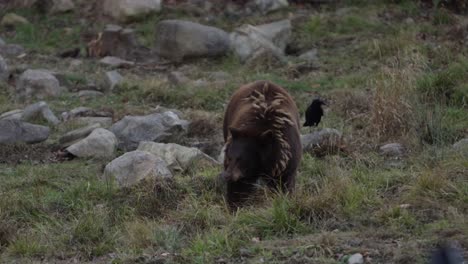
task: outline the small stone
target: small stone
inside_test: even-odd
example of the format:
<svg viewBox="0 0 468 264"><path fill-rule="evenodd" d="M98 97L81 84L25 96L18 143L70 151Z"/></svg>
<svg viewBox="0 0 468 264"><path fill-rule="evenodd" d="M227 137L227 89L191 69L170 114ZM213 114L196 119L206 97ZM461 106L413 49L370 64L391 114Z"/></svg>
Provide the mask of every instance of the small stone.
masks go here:
<svg viewBox="0 0 468 264"><path fill-rule="evenodd" d="M46 102L42 101L39 102L31 105L30 105L25 108L23 112L22 119L26 121L30 121L35 119L41 116L45 119L50 123L54 125L56 125L60 123L59 119L57 118L51 110Z"/></svg>
<svg viewBox="0 0 468 264"><path fill-rule="evenodd" d="M63 87L60 87L59 82L56 77L44 70L27 70L20 76L17 82L16 87L16 99L24 101L27 101L33 98L43 99L47 97L56 97L60 95L63 91Z"/></svg>
<svg viewBox="0 0 468 264"><path fill-rule="evenodd" d="M348 260L348 264L363 264L364 262L364 258L362 254L358 253L351 255L350 258Z"/></svg>
<svg viewBox="0 0 468 264"><path fill-rule="evenodd" d="M116 71L109 71L105 73L105 79L106 89L112 91L119 85L123 82L124 78Z"/></svg>
<svg viewBox="0 0 468 264"><path fill-rule="evenodd" d="M220 71L216 72L212 72L209 74L209 78L212 80L217 81L225 81L229 79L230 77L230 75L228 73Z"/></svg>
<svg viewBox="0 0 468 264"><path fill-rule="evenodd" d="M389 144L388 144L381 146L379 150L380 154L380 155L388 157L400 157L404 156L405 152L405 149L401 144L397 143L391 143Z"/></svg>
<svg viewBox="0 0 468 264"><path fill-rule="evenodd" d="M70 67L72 68L76 68L80 67L83 63L83 61L78 59L74 59L70 61Z"/></svg>
<svg viewBox="0 0 468 264"><path fill-rule="evenodd" d="M104 95L102 92L93 90L82 90L78 92L78 97L83 98L93 98L100 97Z"/></svg>
<svg viewBox="0 0 468 264"><path fill-rule="evenodd" d="M67 147L86 137L90 134L96 129L101 127L102 126L98 123L94 124L92 124L69 132L59 138L59 144L63 147Z"/></svg>
<svg viewBox="0 0 468 264"><path fill-rule="evenodd" d="M0 23L1 26L8 27L14 27L20 25L24 25L29 24L29 21L25 18L16 14L12 13L7 13L9 14L4 15Z"/></svg>
<svg viewBox="0 0 468 264"><path fill-rule="evenodd" d="M0 49L0 55L11 57L18 56L24 53L25 51L25 50L21 45L15 44L4 44L6 45L2 45Z"/></svg>
<svg viewBox="0 0 468 264"><path fill-rule="evenodd" d="M303 151L313 154L317 156L321 156L329 154L333 154L337 152L341 149L343 141L341 132L335 129L325 128L306 135L301 135L301 139Z"/></svg>
<svg viewBox="0 0 468 264"><path fill-rule="evenodd" d="M146 179L164 178L168 178L172 177L172 174L168 168L165 161L148 152L142 151L132 151L126 153L107 164L105 168L104 173L101 178L108 182L116 182L119 187L130 187Z"/></svg>
<svg viewBox="0 0 468 264"><path fill-rule="evenodd" d="M75 123L83 125L101 124L100 125L104 128L108 128L112 126L112 118L108 117L79 117L74 119L73 119Z"/></svg>
<svg viewBox="0 0 468 264"><path fill-rule="evenodd" d="M465 138L460 140L454 144L453 145L453 149L461 153L461 154L468 155L468 138Z"/></svg>
<svg viewBox="0 0 468 264"><path fill-rule="evenodd" d="M256 7L257 8L263 13L265 13L277 10L288 7L289 5L288 1L286 0L255 0L254 3Z"/></svg>
<svg viewBox="0 0 468 264"><path fill-rule="evenodd" d="M0 47L6 45L6 43L1 37L0 40Z"/></svg>
<svg viewBox="0 0 468 264"><path fill-rule="evenodd" d="M0 120L5 119L13 119L20 120L22 118L23 114L23 110L21 109L15 109L1 114L0 116Z"/></svg>
<svg viewBox="0 0 468 264"><path fill-rule="evenodd" d="M306 52L300 55L299 58L302 61L304 61L310 64L317 64L318 62L318 56L317 58L318 53L317 49L313 49L311 50Z"/></svg>
<svg viewBox="0 0 468 264"><path fill-rule="evenodd" d="M75 9L75 5L72 0L52 0L53 4L50 11L53 14L59 13L63 13L71 11Z"/></svg>
<svg viewBox="0 0 468 264"><path fill-rule="evenodd" d="M161 0L130 0L132 1L124 0L104 0L102 6L104 14L112 17L122 22L126 22L137 19L140 19L154 12L157 12L161 10Z"/></svg>
<svg viewBox="0 0 468 264"><path fill-rule="evenodd" d="M116 57L108 56L100 60L99 63L105 66L108 66L112 68L128 68L134 65L135 63L130 61L124 60L120 58Z"/></svg>
<svg viewBox="0 0 468 264"><path fill-rule="evenodd" d="M8 80L9 76L9 69L7 64L5 60L1 55L0 58L0 82L6 82Z"/></svg>
<svg viewBox="0 0 468 264"><path fill-rule="evenodd" d="M117 143L117 139L113 133L105 129L101 128L97 128L91 132L92 133L82 140L68 147L66 150L73 155L77 157L84 158L108 158L114 155Z"/></svg>
<svg viewBox="0 0 468 264"><path fill-rule="evenodd" d="M173 71L168 74L168 79L171 84L175 86L178 86L186 84L191 80L187 77L181 72L175 71Z"/></svg>

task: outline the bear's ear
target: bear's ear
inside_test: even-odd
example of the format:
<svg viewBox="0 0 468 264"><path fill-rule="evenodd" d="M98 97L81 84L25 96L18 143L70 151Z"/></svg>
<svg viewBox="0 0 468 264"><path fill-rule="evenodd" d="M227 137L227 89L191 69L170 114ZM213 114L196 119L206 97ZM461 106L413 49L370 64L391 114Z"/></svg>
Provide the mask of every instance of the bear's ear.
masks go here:
<svg viewBox="0 0 468 264"><path fill-rule="evenodd" d="M229 130L231 135L233 139L238 138L242 135L241 129L240 131L238 128L230 127L229 126Z"/></svg>

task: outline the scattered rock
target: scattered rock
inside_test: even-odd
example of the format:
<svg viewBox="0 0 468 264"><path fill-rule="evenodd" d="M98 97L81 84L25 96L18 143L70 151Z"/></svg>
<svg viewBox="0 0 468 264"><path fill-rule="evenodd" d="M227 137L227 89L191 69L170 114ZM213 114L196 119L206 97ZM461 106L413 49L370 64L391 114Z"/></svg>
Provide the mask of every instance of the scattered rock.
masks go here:
<svg viewBox="0 0 468 264"><path fill-rule="evenodd" d="M78 107L73 109L68 112L64 112L60 115L62 115L62 119L65 121L79 117L108 117L112 118L113 117L113 113L112 112L104 111L97 111L91 108L87 107Z"/></svg>
<svg viewBox="0 0 468 264"><path fill-rule="evenodd" d="M254 60L259 57L269 54L281 62L286 62L284 55L284 51L288 42L289 42L291 35L291 24L289 20L283 20L276 22L259 26L245 25L237 29L232 33L230 34L231 44L231 48L243 62L247 62L249 60Z"/></svg>
<svg viewBox="0 0 468 264"><path fill-rule="evenodd" d="M387 144L380 147L379 151L380 155L388 157L400 157L404 156L405 152L405 149L401 144L397 143L389 143L391 144Z"/></svg>
<svg viewBox="0 0 468 264"><path fill-rule="evenodd" d="M5 60L1 55L0 57L0 82L4 81L5 83L8 79L9 75L9 71L8 66Z"/></svg>
<svg viewBox="0 0 468 264"><path fill-rule="evenodd" d="M182 120L174 113L169 111L161 114L157 113L144 116L126 116L122 119L113 125L110 129L116 135L119 140L119 148L126 150L132 150L136 149L141 141L161 141L167 138L174 133L179 133L187 130L188 124L187 120Z"/></svg>
<svg viewBox="0 0 468 264"><path fill-rule="evenodd" d="M5 119L15 119L20 120L22 118L23 114L23 110L21 109L15 109L1 114L0 116L0 120Z"/></svg>
<svg viewBox="0 0 468 264"><path fill-rule="evenodd" d="M162 57L174 61L181 61L186 58L201 57L209 57L218 56L226 54L229 49L230 44L229 35L224 31L215 27L207 26L187 21L177 20L166 20L159 22L156 26L156 33L155 52Z"/></svg>
<svg viewBox="0 0 468 264"><path fill-rule="evenodd" d="M105 73L105 81L106 89L112 91L119 85L122 83L124 78L116 71L109 71Z"/></svg>
<svg viewBox="0 0 468 264"><path fill-rule="evenodd" d="M21 45L15 44L4 44L6 45L2 45L0 49L0 55L10 57L18 56L24 53L25 51L25 50Z"/></svg>
<svg viewBox="0 0 468 264"><path fill-rule="evenodd" d="M75 6L72 0L53 0L52 2L52 6L50 10L51 13L54 14L59 13L63 13L71 11L75 9Z"/></svg>
<svg viewBox="0 0 468 264"><path fill-rule="evenodd" d="M173 176L167 166L166 162L162 159L148 152L142 151L131 151L133 152L128 152L121 156L115 159L106 166L102 178L107 181L113 182L115 181L119 187L130 187L146 179L159 178L168 178Z"/></svg>
<svg viewBox="0 0 468 264"><path fill-rule="evenodd" d="M98 123L94 124L92 124L69 132L59 138L59 144L63 147L67 147L86 137L92 133L95 129L100 128L102 126Z"/></svg>
<svg viewBox="0 0 468 264"><path fill-rule="evenodd" d="M468 155L468 138L465 138L460 140L454 144L453 145L453 149L454 149L459 152L465 155Z"/></svg>
<svg viewBox="0 0 468 264"><path fill-rule="evenodd" d="M23 112L22 119L26 121L30 121L35 119L41 116L45 119L50 123L54 125L56 125L60 123L59 119L57 118L51 110L46 102L42 101L39 102L31 105L30 105L25 108Z"/></svg>
<svg viewBox="0 0 468 264"><path fill-rule="evenodd" d="M318 53L317 49L312 49L302 54L298 57L299 59L300 60L310 64L318 64Z"/></svg>
<svg viewBox="0 0 468 264"><path fill-rule="evenodd" d="M364 262L364 258L362 254L358 253L354 254L349 258L347 263L350 264L363 264Z"/></svg>
<svg viewBox="0 0 468 264"><path fill-rule="evenodd" d="M167 78L172 85L177 86L183 85L189 83L190 81L191 80L187 77L181 72L175 71L173 71L169 73Z"/></svg>
<svg viewBox="0 0 468 264"><path fill-rule="evenodd" d="M103 10L104 14L108 15L119 21L123 22L127 22L136 19L141 18L147 15L161 10L161 0L131 0L133 1L125 0L104 0L103 6Z"/></svg>
<svg viewBox="0 0 468 264"><path fill-rule="evenodd" d="M110 117L78 117L72 120L76 123L80 125L86 125L99 124L104 128L108 128L112 126L112 118Z"/></svg>
<svg viewBox="0 0 468 264"><path fill-rule="evenodd" d="M140 61L146 59L150 53L150 50L139 43L138 39L134 30L129 28L123 28L117 25L108 24L105 28L98 36L97 38L88 43L87 48L88 56L97 57L112 56L129 60L138 60Z"/></svg>
<svg viewBox="0 0 468 264"><path fill-rule="evenodd" d="M117 143L117 139L113 133L105 129L101 128L97 128L91 132L92 133L82 140L68 147L66 150L73 155L77 157L84 158L108 158L114 156Z"/></svg>
<svg viewBox="0 0 468 264"><path fill-rule="evenodd" d="M134 65L135 63L131 61L124 60L117 57L107 56L105 57L99 61L99 63L105 66L108 66L112 68L128 68Z"/></svg>
<svg viewBox="0 0 468 264"><path fill-rule="evenodd" d="M53 75L46 71L42 70L26 70L19 78L16 85L16 99L22 101L27 101L33 98L43 99L49 97L57 97L63 92L63 88L59 86L59 81Z"/></svg>
<svg viewBox="0 0 468 264"><path fill-rule="evenodd" d="M208 163L206 164L217 165L220 164L215 160L207 155L196 148L191 148L172 143L164 144L166 143L161 143L149 142L145 141L140 143L137 150L149 152L165 160L169 167L174 170L186 170L197 161L203 161Z"/></svg>
<svg viewBox="0 0 468 264"><path fill-rule="evenodd" d="M254 3L256 7L260 12L265 14L266 13L284 8L288 7L289 5L288 1L286 0L255 0Z"/></svg>
<svg viewBox="0 0 468 264"><path fill-rule="evenodd" d="M16 14L12 13L7 13L9 14L4 15L0 23L1 26L6 27L14 27L20 25L24 25L29 24L29 21L25 18Z"/></svg>
<svg viewBox="0 0 468 264"><path fill-rule="evenodd" d="M93 98L100 97L104 95L102 92L94 90L82 90L78 92L78 97L83 98Z"/></svg>
<svg viewBox="0 0 468 264"><path fill-rule="evenodd" d="M217 81L225 81L229 79L230 78L230 74L227 73L222 71L217 71L219 72L212 72L209 74L209 78L212 80Z"/></svg>
<svg viewBox="0 0 468 264"><path fill-rule="evenodd" d="M18 120L0 120L0 143L6 144L23 143L33 144L34 143L38 143L46 140L49 136L50 129L47 127L38 125L34 125L29 123Z"/></svg>
<svg viewBox="0 0 468 264"><path fill-rule="evenodd" d="M341 149L342 145L342 133L335 129L324 128L320 130L306 135L301 135L301 140L304 153L305 152L311 153L317 156L321 156L329 154L333 154L337 152Z"/></svg>

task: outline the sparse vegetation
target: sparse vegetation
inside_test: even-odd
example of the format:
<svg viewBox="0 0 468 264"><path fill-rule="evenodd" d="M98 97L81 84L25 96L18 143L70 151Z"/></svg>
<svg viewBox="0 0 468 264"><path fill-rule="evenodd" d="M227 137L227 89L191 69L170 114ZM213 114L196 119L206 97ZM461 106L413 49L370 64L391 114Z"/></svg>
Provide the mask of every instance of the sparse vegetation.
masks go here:
<svg viewBox="0 0 468 264"><path fill-rule="evenodd" d="M331 101L320 126L341 130L347 141L345 153L319 158L305 153L299 170L296 193L289 195L259 189L251 205L231 214L225 203L223 186L218 177L221 168L196 164L186 171L176 173L172 179L147 182L129 189L118 189L99 180L105 162L93 160L54 161L48 145L0 147L0 263L12 263L76 261L83 263L293 263L345 263L346 257L357 252L367 253L374 263L426 263L429 249L441 240L456 239L466 251L468 247L468 163L466 157L450 148L452 144L468 135L468 52L465 29L462 39L452 40L447 37L451 28L464 23L449 8L424 9L413 1L345 1L337 6L322 6L295 29L293 38L301 52L317 47L321 66L292 79L282 67L246 67L233 55L215 59L192 61L181 68L191 80L202 79L211 71L225 71L229 76L226 81L172 85L159 72L137 67L120 70L126 78L125 83L104 96L83 100L68 93L47 102L55 113L60 113L78 106L113 109L116 119L128 114L150 113L157 105L178 109L192 120L188 137L219 143L224 106L234 90L244 83L259 79L268 79L283 86L292 94L302 114L316 93ZM44 58L37 53L50 54L83 43L80 35L87 27L78 22L79 14L44 16L26 10L12 10L34 22L15 29L14 33L0 30L0 36L8 42L24 45L32 54L11 64L25 63L50 69L67 71L66 83L77 89L101 77L103 71L94 59L85 59L79 68L69 68L69 61ZM132 24L144 46L153 46L153 26L163 15L156 15ZM398 141L407 147L406 156L395 161L378 155L378 146ZM0 83L0 113L24 107L11 99L8 85ZM182 17L197 20L188 13L169 11L164 17ZM240 22L218 19L214 22L233 29ZM276 13L261 17L247 17L250 23L275 18ZM68 125L56 129L64 133L76 127ZM54 136L49 141L54 145L58 138Z"/></svg>

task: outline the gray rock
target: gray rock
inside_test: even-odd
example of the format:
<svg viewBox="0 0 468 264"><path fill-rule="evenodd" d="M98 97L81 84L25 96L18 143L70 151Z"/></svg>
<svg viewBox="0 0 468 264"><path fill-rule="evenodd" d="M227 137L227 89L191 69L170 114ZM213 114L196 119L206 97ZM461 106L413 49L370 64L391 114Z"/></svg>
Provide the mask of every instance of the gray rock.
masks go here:
<svg viewBox="0 0 468 264"><path fill-rule="evenodd" d="M111 118L113 117L113 113L105 111L97 111L91 108L87 107L78 107L73 109L68 112L63 112L61 115L63 120L65 121L79 117L107 117Z"/></svg>
<svg viewBox="0 0 468 264"><path fill-rule="evenodd" d="M289 5L288 1L286 0L255 0L254 3L257 9L263 13L265 13L277 10L288 7Z"/></svg>
<svg viewBox="0 0 468 264"><path fill-rule="evenodd" d="M119 140L119 149L132 150L136 149L141 141L161 141L167 138L174 133L180 133L186 131L189 123L185 120L181 120L175 113L169 111L161 114L157 113L144 116L126 116L122 119L113 125L110 129L116 135Z"/></svg>
<svg viewBox="0 0 468 264"><path fill-rule="evenodd" d="M108 182L116 182L119 187L130 187L146 179L163 178L168 178L172 177L172 174L168 168L166 162L162 159L148 152L142 151L131 151L133 152L128 152L121 156L115 159L106 166L103 174L102 179Z"/></svg>
<svg viewBox="0 0 468 264"><path fill-rule="evenodd" d="M4 44L6 45L2 45L0 49L0 55L9 57L18 56L24 53L25 51L25 50L21 45L15 44Z"/></svg>
<svg viewBox="0 0 468 264"><path fill-rule="evenodd" d="M350 264L363 264L364 262L364 258L362 254L358 253L354 254L349 258L347 263Z"/></svg>
<svg viewBox="0 0 468 264"><path fill-rule="evenodd" d="M66 134L59 138L59 144L63 147L67 147L77 142L78 141L83 139L92 133L95 129L100 128L102 126L98 123L94 124L92 124L78 129L67 132Z"/></svg>
<svg viewBox="0 0 468 264"><path fill-rule="evenodd" d="M27 70L20 76L16 85L16 99L22 101L27 101L33 98L43 99L49 97L57 97L63 92L63 88L59 86L59 81L51 74L45 71L41 70Z"/></svg>
<svg viewBox="0 0 468 264"><path fill-rule="evenodd" d="M229 79L230 78L230 74L227 73L222 71L217 71L219 72L211 72L208 77L212 80L217 81L225 81Z"/></svg>
<svg viewBox="0 0 468 264"><path fill-rule="evenodd" d="M186 84L190 82L190 79L187 77L181 72L175 71L173 71L169 73L167 78L170 83L175 86L178 86Z"/></svg>
<svg viewBox="0 0 468 264"><path fill-rule="evenodd" d="M29 24L29 21L25 18L16 14L12 13L9 13L4 15L0 23L1 26L8 27L14 27L20 25L24 25Z"/></svg>
<svg viewBox="0 0 468 264"><path fill-rule="evenodd" d="M93 98L100 97L104 95L105 94L99 91L93 90L82 90L78 92L78 97L83 98Z"/></svg>
<svg viewBox="0 0 468 264"><path fill-rule="evenodd" d="M113 18L122 22L126 22L135 19L141 18L147 15L161 10L161 0L134 0L130 1L126 0L103 0L103 12L107 15L113 17Z"/></svg>
<svg viewBox="0 0 468 264"><path fill-rule="evenodd" d="M302 54L298 57L299 59L300 60L306 62L310 64L317 64L318 62L318 53L317 49L312 49Z"/></svg>
<svg viewBox="0 0 468 264"><path fill-rule="evenodd" d="M75 5L72 0L52 0L52 6L50 10L50 11L52 14L68 12L73 10L75 9Z"/></svg>
<svg viewBox="0 0 468 264"><path fill-rule="evenodd" d="M405 152L405 149L401 144L397 143L389 143L391 144L387 144L380 147L379 151L380 155L388 157L400 157L404 156Z"/></svg>
<svg viewBox="0 0 468 264"><path fill-rule="evenodd" d="M160 22L156 26L156 31L155 52L162 57L174 61L181 61L185 58L202 57L211 57L224 55L228 52L230 44L229 35L224 31L215 27L207 26L187 21L177 20L165 20Z"/></svg>
<svg viewBox="0 0 468 264"><path fill-rule="evenodd" d="M42 101L39 102L31 105L30 105L25 108L23 112L22 119L26 121L31 121L39 117L43 117L45 119L50 123L54 125L56 125L60 123L59 119L57 118L51 110L46 102Z"/></svg>
<svg viewBox="0 0 468 264"><path fill-rule="evenodd" d="M131 61L124 60L120 58L111 56L107 56L105 57L99 61L99 63L105 66L108 66L112 68L128 68L134 65L135 63Z"/></svg>
<svg viewBox="0 0 468 264"><path fill-rule="evenodd" d="M13 119L20 120L22 118L23 114L23 110L21 109L15 109L1 114L0 116L0 120L5 119Z"/></svg>
<svg viewBox="0 0 468 264"><path fill-rule="evenodd" d="M8 79L9 75L9 71L8 66L5 60L1 55L0 57L0 82L4 81L5 83Z"/></svg>
<svg viewBox="0 0 468 264"><path fill-rule="evenodd" d="M182 171L187 169L197 161L201 161L211 165L219 165L219 163L215 160L196 148L187 147L172 143L164 144L166 143L157 143L153 142L143 141L139 145L137 150L146 151L153 154L158 157L162 158L168 165L171 169L176 170Z"/></svg>
<svg viewBox="0 0 468 264"><path fill-rule="evenodd" d="M339 151L342 145L342 133L335 129L326 128L322 129L306 135L301 135L301 139L303 151L319 156L324 156L322 155L337 153L335 152Z"/></svg>
<svg viewBox="0 0 468 264"><path fill-rule="evenodd" d="M105 73L105 81L106 89L111 91L123 82L124 78L116 71L109 71Z"/></svg>
<svg viewBox="0 0 468 264"><path fill-rule="evenodd" d="M27 143L31 144L34 143L38 143L46 140L49 136L50 129L47 127L38 125L34 125L29 123L18 120L0 120L0 143L6 144L21 143Z"/></svg>
<svg viewBox="0 0 468 264"><path fill-rule="evenodd" d="M249 60L254 60L258 57L266 55L264 54L269 54L281 62L286 62L284 55L285 48L291 37L291 24L289 20L283 20L276 22L259 26L245 25L237 29L232 33L230 34L231 48L234 52L243 62L247 62Z"/></svg>
<svg viewBox="0 0 468 264"><path fill-rule="evenodd" d="M6 45L6 43L1 37L0 40L0 47Z"/></svg>
<svg viewBox="0 0 468 264"><path fill-rule="evenodd" d="M465 138L460 140L454 144L453 145L453 149L459 152L464 155L467 155L468 157L468 138Z"/></svg>
<svg viewBox="0 0 468 264"><path fill-rule="evenodd" d="M73 68L79 68L81 65L82 67L83 61L79 59L72 59L70 62L70 67Z"/></svg>
<svg viewBox="0 0 468 264"><path fill-rule="evenodd" d="M77 157L84 158L108 158L114 156L116 148L117 143L117 139L113 133L105 129L101 128L97 128L91 132L92 133L82 140L75 143L67 148L66 150L73 155Z"/></svg>
<svg viewBox="0 0 468 264"><path fill-rule="evenodd" d="M108 128L112 126L112 118L110 117L78 117L73 119L73 121L77 124L86 126L88 125L99 124L104 128Z"/></svg>

